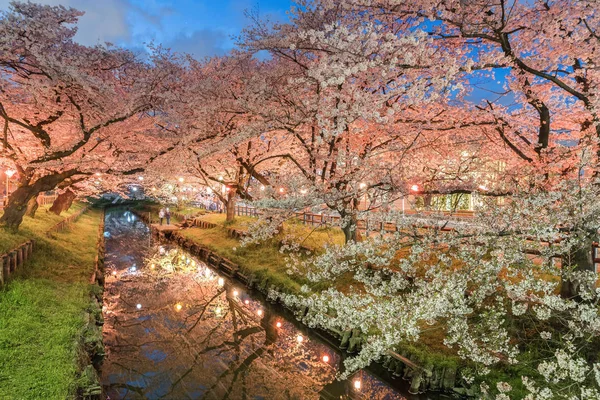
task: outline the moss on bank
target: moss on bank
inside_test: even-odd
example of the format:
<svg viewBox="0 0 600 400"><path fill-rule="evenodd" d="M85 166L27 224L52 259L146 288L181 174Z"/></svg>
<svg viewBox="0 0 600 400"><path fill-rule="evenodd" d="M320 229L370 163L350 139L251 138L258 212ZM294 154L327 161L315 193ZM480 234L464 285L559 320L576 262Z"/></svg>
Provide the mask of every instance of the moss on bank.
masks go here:
<svg viewBox="0 0 600 400"><path fill-rule="evenodd" d="M35 219L25 218L22 228L16 235L0 229L0 242L3 248L9 248L29 238L36 239L36 248L31 259L12 276L9 282L0 292L0 398L15 399L62 399L75 397L83 358L81 343L88 321L86 315L90 302L91 285L89 279L93 271L98 228L102 214L99 210L92 210L85 214L68 230L54 234L54 239L45 237L45 231L57 222L80 209L83 205L77 204L67 213L58 217L40 208Z"/></svg>

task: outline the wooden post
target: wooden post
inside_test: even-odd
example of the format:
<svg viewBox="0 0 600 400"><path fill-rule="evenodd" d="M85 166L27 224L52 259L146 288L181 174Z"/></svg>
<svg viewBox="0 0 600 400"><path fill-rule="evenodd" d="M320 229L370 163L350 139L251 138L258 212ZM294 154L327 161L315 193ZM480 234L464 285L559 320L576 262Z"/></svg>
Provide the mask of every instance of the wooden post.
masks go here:
<svg viewBox="0 0 600 400"><path fill-rule="evenodd" d="M16 266L19 267L21 267L22 266L24 262L23 251L23 247L21 246L16 249L17 257L17 262Z"/></svg>
<svg viewBox="0 0 600 400"><path fill-rule="evenodd" d="M3 254L0 258L0 284L3 285L7 282L9 274L10 274L9 261L8 256L4 255Z"/></svg>
<svg viewBox="0 0 600 400"><path fill-rule="evenodd" d="M11 273L15 271L17 266L17 258L16 251L13 251L9 253L10 261L10 271Z"/></svg>
<svg viewBox="0 0 600 400"><path fill-rule="evenodd" d="M22 257L23 263L24 263L28 260L29 252L28 253L29 242L25 242L21 247Z"/></svg>

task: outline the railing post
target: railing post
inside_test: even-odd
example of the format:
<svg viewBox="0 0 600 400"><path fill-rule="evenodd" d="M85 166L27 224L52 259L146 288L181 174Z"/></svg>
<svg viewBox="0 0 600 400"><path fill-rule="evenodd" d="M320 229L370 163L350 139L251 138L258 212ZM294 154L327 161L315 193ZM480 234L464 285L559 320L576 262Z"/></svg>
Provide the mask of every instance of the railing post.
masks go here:
<svg viewBox="0 0 600 400"><path fill-rule="evenodd" d="M25 242L21 247L22 257L23 264L24 263L27 261L28 257L28 250L29 242Z"/></svg>
<svg viewBox="0 0 600 400"><path fill-rule="evenodd" d="M17 266L17 258L16 251L13 251L9 253L10 261L10 271L11 273L15 271Z"/></svg>
<svg viewBox="0 0 600 400"><path fill-rule="evenodd" d="M23 252L23 248L22 246L18 248L17 249L17 267L21 267L22 266L24 262Z"/></svg>
<svg viewBox="0 0 600 400"><path fill-rule="evenodd" d="M0 284L3 285L7 282L9 274L10 274L9 259L7 255L4 255L0 257Z"/></svg>

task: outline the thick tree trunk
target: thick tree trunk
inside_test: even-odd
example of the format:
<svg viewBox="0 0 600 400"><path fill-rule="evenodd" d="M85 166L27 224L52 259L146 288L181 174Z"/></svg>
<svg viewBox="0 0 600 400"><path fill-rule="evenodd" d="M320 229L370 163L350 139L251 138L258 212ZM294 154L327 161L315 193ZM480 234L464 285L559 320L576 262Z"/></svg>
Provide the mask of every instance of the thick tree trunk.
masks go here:
<svg viewBox="0 0 600 400"><path fill-rule="evenodd" d="M31 177L22 179L19 187L13 192L9 198L8 205L4 208L4 213L0 219L0 224L9 229L17 230L21 223L27 209L27 205L32 197L36 197L41 193L55 188L60 183L78 173L78 170L70 170L57 174L47 175L40 178L32 184L30 182Z"/></svg>
<svg viewBox="0 0 600 400"><path fill-rule="evenodd" d="M231 222L234 220L235 216L235 204L236 206L235 196L236 194L234 190L230 190L227 194L227 200L225 205L226 209L226 222Z"/></svg>
<svg viewBox="0 0 600 400"><path fill-rule="evenodd" d="M36 196L31 198L27 204L27 207L25 215L29 217L34 218L37 210L39 206L38 200L38 196Z"/></svg>
<svg viewBox="0 0 600 400"><path fill-rule="evenodd" d="M4 213L0 219L0 224L12 230L17 230L20 225L27 210L28 203L32 198L36 198L39 193L35 187L27 185L19 187L11 194L8 200L8 205L4 208Z"/></svg>
<svg viewBox="0 0 600 400"><path fill-rule="evenodd" d="M63 212L68 210L71 206L76 196L74 192L68 189L66 191L58 195L54 202L49 211L55 213L53 214L59 215Z"/></svg>
<svg viewBox="0 0 600 400"><path fill-rule="evenodd" d="M594 257L593 252L593 239L589 238L581 248L562 258L561 262L562 266L561 287L561 296L564 298L576 298L579 296L580 288L580 283L571 276L572 272L585 271L595 271Z"/></svg>

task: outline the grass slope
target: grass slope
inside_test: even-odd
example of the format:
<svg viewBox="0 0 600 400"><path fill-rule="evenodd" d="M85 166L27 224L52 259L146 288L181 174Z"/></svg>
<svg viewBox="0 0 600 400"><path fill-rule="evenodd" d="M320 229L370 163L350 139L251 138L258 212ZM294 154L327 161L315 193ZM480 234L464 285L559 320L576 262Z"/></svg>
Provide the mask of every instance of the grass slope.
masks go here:
<svg viewBox="0 0 600 400"><path fill-rule="evenodd" d="M89 305L90 285L88 281L93 271L98 228L101 218L101 211L93 210L83 215L71 229L55 234L55 239L46 238L44 232L62 218L77 211L82 205L76 205L68 213L58 217L40 208L35 219L26 218L20 231L15 235L0 230L0 241L2 248L10 248L28 238L35 238L37 247L28 263L12 276L8 285L0 291L0 399L62 399L74 397L79 366L78 359L80 355L79 341L85 324L84 314Z"/></svg>

